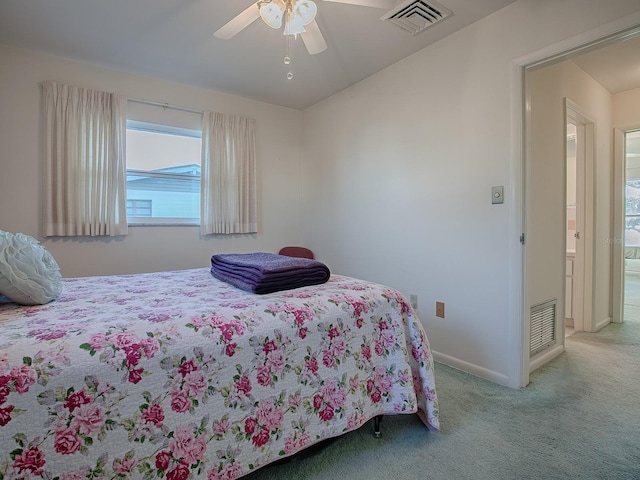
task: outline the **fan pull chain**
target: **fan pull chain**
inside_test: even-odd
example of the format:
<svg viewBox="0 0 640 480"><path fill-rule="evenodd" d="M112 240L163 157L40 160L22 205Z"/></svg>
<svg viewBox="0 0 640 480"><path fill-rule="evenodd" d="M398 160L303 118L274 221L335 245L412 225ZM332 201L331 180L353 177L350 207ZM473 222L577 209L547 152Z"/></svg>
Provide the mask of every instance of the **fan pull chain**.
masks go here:
<svg viewBox="0 0 640 480"><path fill-rule="evenodd" d="M293 35L285 35L286 47L285 51L284 64L288 66L289 70L286 76L290 81L293 77L293 74L291 70L291 62L292 64L291 55L291 36Z"/></svg>

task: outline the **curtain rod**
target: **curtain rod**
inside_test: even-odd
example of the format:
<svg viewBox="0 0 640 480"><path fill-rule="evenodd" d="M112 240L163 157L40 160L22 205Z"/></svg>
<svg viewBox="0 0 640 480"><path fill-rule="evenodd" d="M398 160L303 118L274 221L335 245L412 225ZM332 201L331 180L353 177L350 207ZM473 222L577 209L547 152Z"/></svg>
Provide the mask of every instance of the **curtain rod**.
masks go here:
<svg viewBox="0 0 640 480"><path fill-rule="evenodd" d="M165 103L156 102L147 100L128 97L128 101L153 106L160 107L165 109L169 109L187 112L202 115L204 112L201 110L194 109L186 107L178 106Z"/></svg>

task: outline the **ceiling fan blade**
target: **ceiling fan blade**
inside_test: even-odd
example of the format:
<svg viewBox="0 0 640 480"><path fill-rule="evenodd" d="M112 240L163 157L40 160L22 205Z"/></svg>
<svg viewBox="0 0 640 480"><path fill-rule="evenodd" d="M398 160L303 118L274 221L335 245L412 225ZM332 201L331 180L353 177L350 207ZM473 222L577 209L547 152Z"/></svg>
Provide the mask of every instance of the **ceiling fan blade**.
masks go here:
<svg viewBox="0 0 640 480"><path fill-rule="evenodd" d="M322 52L327 49L327 45L325 40L322 34L316 21L314 19L311 23L305 26L306 31L301 34L301 37L310 55L314 55Z"/></svg>
<svg viewBox="0 0 640 480"><path fill-rule="evenodd" d="M248 26L260 17L260 12L255 2L246 9L214 33L215 38L226 40L231 38Z"/></svg>
<svg viewBox="0 0 640 480"><path fill-rule="evenodd" d="M324 0L324 1L347 4L370 7L377 8L391 9L394 5L394 0Z"/></svg>

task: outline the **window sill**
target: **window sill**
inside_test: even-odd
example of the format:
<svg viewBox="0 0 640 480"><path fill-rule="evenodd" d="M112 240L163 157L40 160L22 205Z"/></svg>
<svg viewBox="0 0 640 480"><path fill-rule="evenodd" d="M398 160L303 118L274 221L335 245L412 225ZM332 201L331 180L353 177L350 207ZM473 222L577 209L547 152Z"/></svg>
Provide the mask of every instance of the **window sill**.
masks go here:
<svg viewBox="0 0 640 480"><path fill-rule="evenodd" d="M131 219L128 223L128 227L145 227L152 226L150 227L165 226L176 226L199 227L200 223L199 219L185 219L163 218L147 218L143 219Z"/></svg>

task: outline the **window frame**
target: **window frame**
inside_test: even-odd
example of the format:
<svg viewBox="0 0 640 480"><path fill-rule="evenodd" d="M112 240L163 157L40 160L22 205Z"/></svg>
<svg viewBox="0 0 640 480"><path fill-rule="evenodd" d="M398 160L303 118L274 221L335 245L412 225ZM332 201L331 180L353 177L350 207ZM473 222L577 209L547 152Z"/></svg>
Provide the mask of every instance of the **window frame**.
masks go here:
<svg viewBox="0 0 640 480"><path fill-rule="evenodd" d="M152 199L126 199L127 205L126 204L127 212L127 217L133 217L137 215L129 215L128 213L129 209L136 211L141 209L143 204L145 207L148 203L148 209L151 215L142 217L147 218L151 218L153 215L153 206Z"/></svg>

